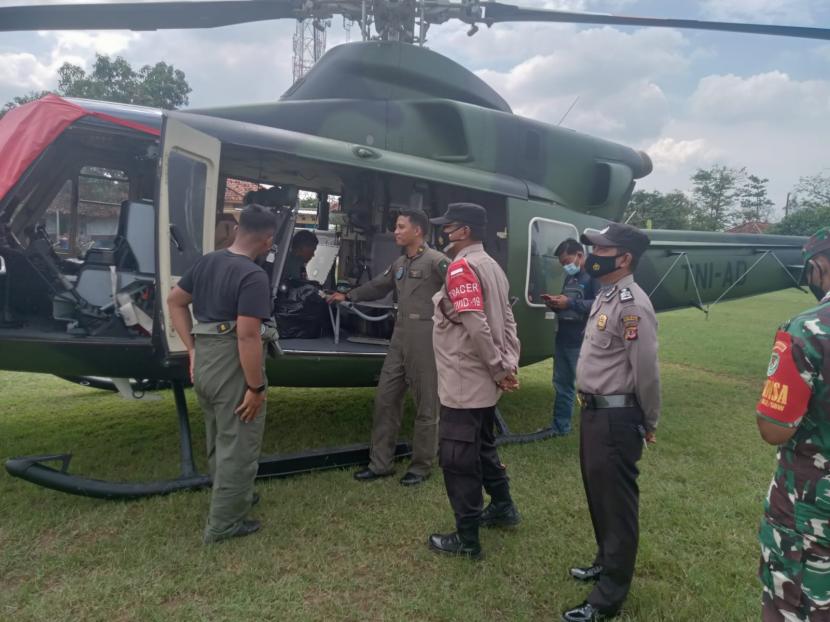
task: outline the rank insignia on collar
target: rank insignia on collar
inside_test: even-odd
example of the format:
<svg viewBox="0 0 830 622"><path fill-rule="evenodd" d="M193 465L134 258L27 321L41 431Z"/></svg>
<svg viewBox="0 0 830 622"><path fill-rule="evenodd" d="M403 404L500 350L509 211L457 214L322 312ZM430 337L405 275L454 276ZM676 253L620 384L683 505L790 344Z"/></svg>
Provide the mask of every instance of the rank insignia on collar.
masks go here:
<svg viewBox="0 0 830 622"><path fill-rule="evenodd" d="M606 328L608 318L606 314L601 314L598 316L597 325L597 329L603 332Z"/></svg>
<svg viewBox="0 0 830 622"><path fill-rule="evenodd" d="M403 266L399 266L395 274L395 278L398 280L402 279L405 273L405 270Z"/></svg>
<svg viewBox="0 0 830 622"><path fill-rule="evenodd" d="M629 288L622 288L620 291L620 302L626 302L630 301L634 299L633 295Z"/></svg>
<svg viewBox="0 0 830 622"><path fill-rule="evenodd" d="M607 290L604 295L605 299L608 300L613 296L617 289L617 288L616 284Z"/></svg>

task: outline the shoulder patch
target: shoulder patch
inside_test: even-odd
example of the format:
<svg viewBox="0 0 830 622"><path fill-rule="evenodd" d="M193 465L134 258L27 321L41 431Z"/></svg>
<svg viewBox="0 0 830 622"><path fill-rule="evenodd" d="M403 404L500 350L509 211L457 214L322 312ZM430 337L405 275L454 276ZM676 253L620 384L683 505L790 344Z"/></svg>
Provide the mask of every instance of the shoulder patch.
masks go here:
<svg viewBox="0 0 830 622"><path fill-rule="evenodd" d="M628 287L620 289L619 298L621 302L629 302L635 299L630 289Z"/></svg>
<svg viewBox="0 0 830 622"><path fill-rule="evenodd" d="M639 323L640 317L636 315L626 315L622 317L623 324L626 328L631 327L636 327Z"/></svg>
<svg viewBox="0 0 830 622"><path fill-rule="evenodd" d="M477 311L483 311L484 309L481 284L476 274L465 259L461 259L448 265L447 282L447 292L456 312Z"/></svg>
<svg viewBox="0 0 830 622"><path fill-rule="evenodd" d="M800 372L793 351L792 335L780 329L776 335L771 358L768 366L766 382L756 409L758 414L788 427L796 427L807 410L813 389Z"/></svg>
<svg viewBox="0 0 830 622"><path fill-rule="evenodd" d="M448 267L449 267L450 263L445 257L438 262L437 269L442 276L446 275Z"/></svg>

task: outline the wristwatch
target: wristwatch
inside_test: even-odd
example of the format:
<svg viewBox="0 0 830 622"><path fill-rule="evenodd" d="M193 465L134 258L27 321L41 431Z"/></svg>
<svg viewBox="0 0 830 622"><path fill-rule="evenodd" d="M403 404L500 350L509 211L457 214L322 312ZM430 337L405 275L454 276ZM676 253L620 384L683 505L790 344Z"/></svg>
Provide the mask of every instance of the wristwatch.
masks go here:
<svg viewBox="0 0 830 622"><path fill-rule="evenodd" d="M257 387L253 387L249 385L246 385L247 390L257 394L262 393L266 390L267 385L264 382L263 384Z"/></svg>

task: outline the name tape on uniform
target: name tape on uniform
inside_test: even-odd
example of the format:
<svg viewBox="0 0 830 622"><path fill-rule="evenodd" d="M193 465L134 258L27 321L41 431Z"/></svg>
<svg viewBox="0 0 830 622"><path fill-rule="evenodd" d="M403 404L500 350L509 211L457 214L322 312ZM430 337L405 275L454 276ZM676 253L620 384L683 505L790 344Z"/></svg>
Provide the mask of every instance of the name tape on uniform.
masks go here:
<svg viewBox="0 0 830 622"><path fill-rule="evenodd" d="M483 311L484 309L481 285L477 276L464 258L450 264L448 273L447 286L447 292L456 312L477 311Z"/></svg>

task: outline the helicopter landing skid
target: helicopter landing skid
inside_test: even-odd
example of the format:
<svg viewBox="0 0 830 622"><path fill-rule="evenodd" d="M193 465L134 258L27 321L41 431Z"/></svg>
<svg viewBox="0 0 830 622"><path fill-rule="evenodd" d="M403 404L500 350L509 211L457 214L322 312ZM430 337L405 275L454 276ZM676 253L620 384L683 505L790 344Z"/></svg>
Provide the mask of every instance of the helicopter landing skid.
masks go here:
<svg viewBox="0 0 830 622"><path fill-rule="evenodd" d="M67 471L73 454L59 454L18 457L7 460L6 469L9 474L40 486L75 495L104 499L135 499L209 487L211 483L210 477L197 472L193 458L191 434L184 388L181 382L173 381L172 385L180 429L180 453L181 475L175 479L146 482L124 482L93 479L71 474ZM267 456L260 459L257 479L282 477L320 470L362 465L369 463L369 448L366 443L332 448L321 448L292 454ZM395 448L395 459L411 456L411 446L405 442L398 442ZM44 463L61 462L59 470Z"/></svg>
<svg viewBox="0 0 830 622"><path fill-rule="evenodd" d="M509 428L497 406L495 412L495 421L496 429L498 434L495 441L496 446L500 446L510 444L521 444L543 440L557 436L556 432L550 427L529 433L511 433Z"/></svg>

